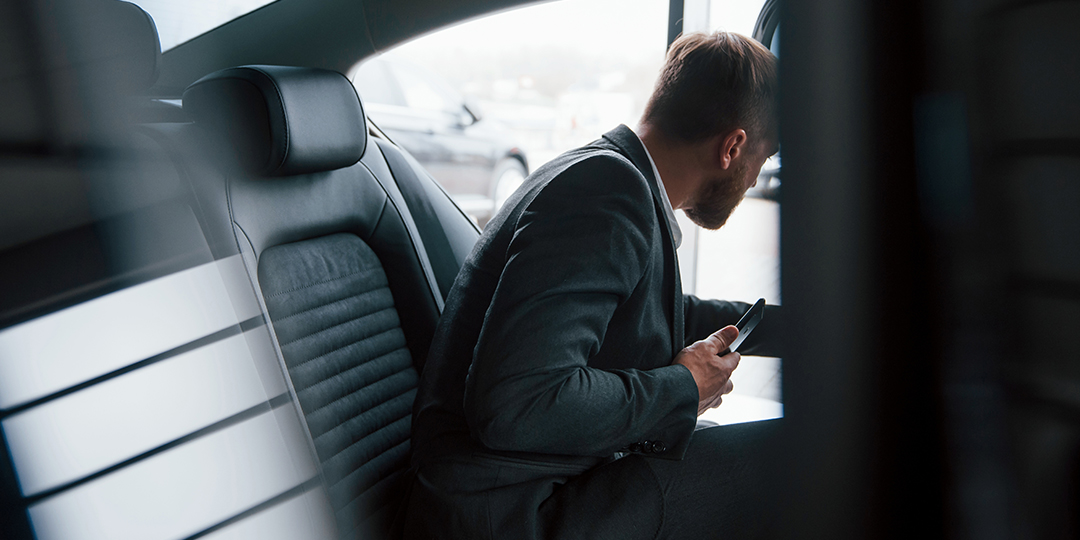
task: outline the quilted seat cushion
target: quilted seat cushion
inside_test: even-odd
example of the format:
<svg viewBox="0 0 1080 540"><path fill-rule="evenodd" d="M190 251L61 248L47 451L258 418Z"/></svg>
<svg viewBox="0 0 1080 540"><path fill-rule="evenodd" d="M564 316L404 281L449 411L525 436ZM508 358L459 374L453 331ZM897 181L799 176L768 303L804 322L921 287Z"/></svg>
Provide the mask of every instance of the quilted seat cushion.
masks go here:
<svg viewBox="0 0 1080 540"><path fill-rule="evenodd" d="M403 470L408 466L411 411L418 380L382 266L375 254L358 236L343 233L266 248L257 265L260 284L295 392L301 405L319 457L342 537L362 537L385 530L396 508Z"/></svg>

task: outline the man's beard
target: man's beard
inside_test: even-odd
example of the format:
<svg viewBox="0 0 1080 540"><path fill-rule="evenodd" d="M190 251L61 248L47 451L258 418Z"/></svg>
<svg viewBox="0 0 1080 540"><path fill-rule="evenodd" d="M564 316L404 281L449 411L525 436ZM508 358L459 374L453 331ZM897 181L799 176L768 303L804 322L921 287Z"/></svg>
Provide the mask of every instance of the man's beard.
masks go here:
<svg viewBox="0 0 1080 540"><path fill-rule="evenodd" d="M716 178L709 181L702 186L695 195L691 205L684 210L687 217L696 224L706 229L715 230L723 226L734 210L741 202L745 194L745 190L740 184L740 180L746 176L748 166L745 165L734 170L731 176L724 178Z"/></svg>

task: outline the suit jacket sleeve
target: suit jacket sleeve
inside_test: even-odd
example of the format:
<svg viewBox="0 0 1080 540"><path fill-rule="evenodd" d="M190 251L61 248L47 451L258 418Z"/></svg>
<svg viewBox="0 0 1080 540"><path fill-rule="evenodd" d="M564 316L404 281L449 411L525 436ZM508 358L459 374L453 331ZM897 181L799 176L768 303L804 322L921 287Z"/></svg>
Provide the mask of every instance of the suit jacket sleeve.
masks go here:
<svg viewBox="0 0 1080 540"><path fill-rule="evenodd" d="M596 156L580 162L548 183L521 214L506 254L506 261L475 350L463 402L472 435L490 449L583 455L608 456L637 440L663 440L669 449L661 457L680 459L696 424L697 390L691 374L684 366L670 366L671 358L655 358L655 370L603 370L586 365L602 346L613 313L642 279L652 250L648 234L657 223L650 189L636 169L611 156Z"/></svg>
<svg viewBox="0 0 1080 540"><path fill-rule="evenodd" d="M721 328L737 323L740 317L752 306L748 303L713 300L704 300L692 295L684 295L685 346L702 339ZM783 322L781 306L767 304L763 319L739 349L740 354L749 355L782 357L782 328Z"/></svg>

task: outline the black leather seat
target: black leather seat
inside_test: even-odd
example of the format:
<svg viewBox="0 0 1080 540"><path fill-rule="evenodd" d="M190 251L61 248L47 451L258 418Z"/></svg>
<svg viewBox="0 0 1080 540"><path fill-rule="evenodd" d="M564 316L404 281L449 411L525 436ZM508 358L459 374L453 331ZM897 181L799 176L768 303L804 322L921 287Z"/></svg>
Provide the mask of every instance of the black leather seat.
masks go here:
<svg viewBox="0 0 1080 540"><path fill-rule="evenodd" d="M387 534L402 487L400 480L408 464L411 409L418 379L417 360L425 357L444 299L422 239L383 153L399 151L388 144L370 144L362 106L350 82L338 72L275 66L248 66L218 71L192 84L184 93L184 110L193 118L205 151L225 148L213 158L225 177L223 185L229 220L250 275L273 323L273 330L318 457L342 537L381 537ZM477 233L460 214L450 263L456 271ZM445 210L449 200L432 202Z"/></svg>
<svg viewBox="0 0 1080 540"><path fill-rule="evenodd" d="M340 73L274 66L235 68L208 76L188 90L182 115L147 96L161 52L151 19L135 5L109 0L86 2L87 20L113 21L117 32L84 36L87 46L51 71L16 73L0 87L23 92L41 72L88 87L104 106L85 117L101 120L90 129L75 116L53 130L60 138L96 149L77 160L44 154L34 161L10 160L5 171L21 181L5 187L11 203L0 244L0 274L9 284L0 301L0 538L191 538L207 536L278 538L388 537L409 453L409 422L416 379L450 283L479 233L415 161L384 139L372 135L352 86ZM30 129L35 125L16 114L4 125Z"/></svg>

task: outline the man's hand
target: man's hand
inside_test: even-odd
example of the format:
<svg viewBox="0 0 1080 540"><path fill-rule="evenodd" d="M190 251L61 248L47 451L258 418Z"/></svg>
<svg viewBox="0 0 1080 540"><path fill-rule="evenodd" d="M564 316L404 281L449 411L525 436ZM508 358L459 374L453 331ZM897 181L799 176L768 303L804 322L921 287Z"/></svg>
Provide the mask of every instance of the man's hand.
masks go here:
<svg viewBox="0 0 1080 540"><path fill-rule="evenodd" d="M739 332L735 326L729 325L712 334L703 340L696 342L685 348L675 357L673 364L681 364L689 369L697 385L699 396L698 415L721 404L722 395L729 393L734 389L729 377L738 365L741 357L738 352L731 352L721 357L717 354L726 350L731 342L737 337Z"/></svg>

